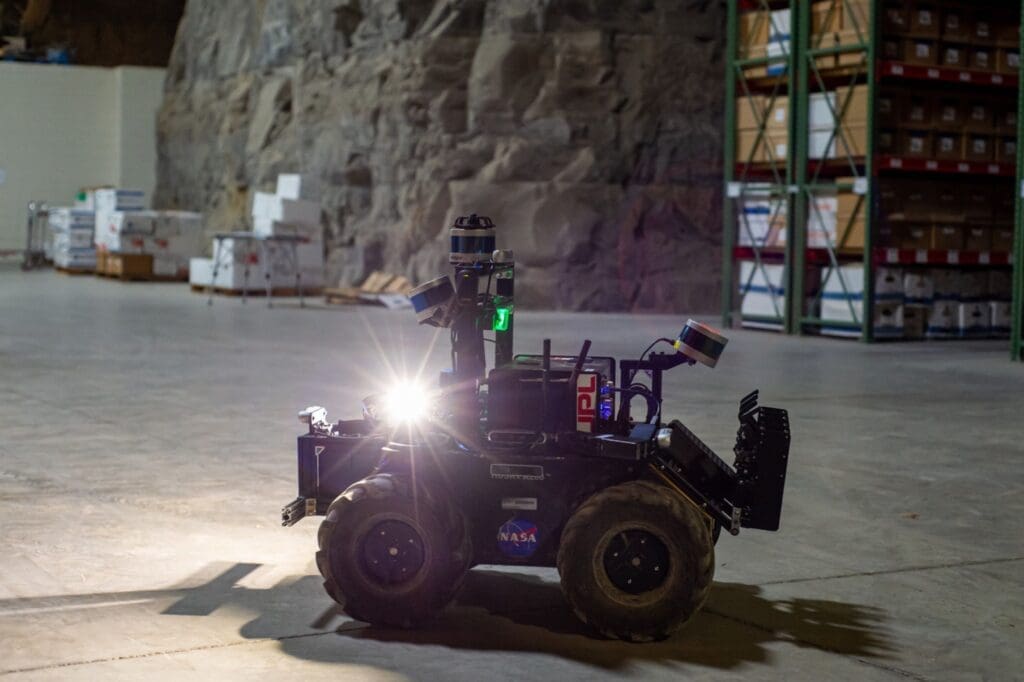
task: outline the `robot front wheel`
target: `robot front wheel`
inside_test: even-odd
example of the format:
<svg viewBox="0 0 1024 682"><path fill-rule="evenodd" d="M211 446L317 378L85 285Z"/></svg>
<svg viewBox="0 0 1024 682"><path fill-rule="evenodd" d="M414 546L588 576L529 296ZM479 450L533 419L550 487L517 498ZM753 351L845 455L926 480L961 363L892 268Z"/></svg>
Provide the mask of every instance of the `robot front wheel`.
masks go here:
<svg viewBox="0 0 1024 682"><path fill-rule="evenodd" d="M428 620L447 605L461 586L469 567L471 551L462 523L447 506L421 497L415 500L408 490L408 482L393 475L377 474L353 484L331 504L318 532L317 565L324 579L324 588L353 618L378 625L407 628L416 626Z"/></svg>
<svg viewBox="0 0 1024 682"><path fill-rule="evenodd" d="M615 486L594 494L577 509L564 528L557 558L562 587L567 599L579 618L607 637L639 642L663 639L682 626L701 608L709 593L714 571L714 544L709 526L703 515L682 496L662 485L646 481L634 481Z"/></svg>

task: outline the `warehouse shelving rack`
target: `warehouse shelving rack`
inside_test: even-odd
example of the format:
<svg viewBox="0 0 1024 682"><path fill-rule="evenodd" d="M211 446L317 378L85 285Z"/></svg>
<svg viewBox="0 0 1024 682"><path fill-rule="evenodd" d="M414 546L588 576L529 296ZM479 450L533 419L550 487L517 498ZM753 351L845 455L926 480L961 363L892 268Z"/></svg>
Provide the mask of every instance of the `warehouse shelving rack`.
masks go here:
<svg viewBox="0 0 1024 682"><path fill-rule="evenodd" d="M874 268L881 265L1010 265L1011 256L1004 253L882 248L872 244L872 224L878 205L874 196L879 174L948 177L1017 177L1018 196L1024 188L1024 145L1018 147L1017 164L916 159L875 153L877 91L882 83L930 82L998 91L1013 87L1018 92L1018 139L1024 141L1024 102L1015 77L950 67L919 66L879 59L875 49L879 44L882 0L871 1L867 25L857 27L857 41L834 45L816 44L811 34L811 1L784 2L730 0L728 7L725 154L726 182L723 245L723 323L728 327L738 320L738 302L746 283L737 291L737 264L749 259L759 268L765 262L783 263L784 306L775 320L780 330L795 334L818 331L823 327L844 329L866 341L873 341ZM745 227L741 210L743 181L749 177L750 165L736 160L736 87L746 92L744 69L759 64L759 60L745 59L738 54L739 13L744 10L765 12L788 7L791 12L791 36L787 77L780 82L791 96L788 155L784 179L776 177L771 191L787 196L786 246L780 250L736 245L736 234ZM855 84L867 85L868 109L864 155L852 156L838 125L849 102L837 101L830 109L836 128L829 143L837 145L839 159L815 160L809 159L807 115L810 93ZM841 283L844 293L857 286L863 293L860 315L850 310L853 321L823 319L814 312L823 294L805 279L808 266L825 266L841 277L839 265L863 262L863 283ZM859 196L857 208L846 225L837 225L838 243L808 249L806 223L817 221L815 196L853 190ZM1013 358L1024 359L1024 215L1019 195L1016 200L1012 324ZM858 253L844 247L843 240L859 210L864 212L864 246ZM831 71L818 68L819 58L846 54L848 65ZM842 0L843 11L852 10L853 0ZM853 179L852 183L836 182L841 175ZM860 55L858 63L851 66L849 57ZM744 315L743 322L763 322Z"/></svg>
<svg viewBox="0 0 1024 682"><path fill-rule="evenodd" d="M745 292L750 288L752 280L760 275L772 290L773 313L767 315L747 316L746 321L759 325L789 331L788 284L783 282L778 293L765 270L765 264L781 262L788 266L794 256L791 247L780 250L759 246L752 237L750 245L738 246L740 233L753 236L745 209L747 202L769 200L771 207L770 223L779 221L784 210L787 234L792 232L793 205L790 190L793 182L794 160L788 146L785 158L776 158L768 142L769 113L779 96L790 96L797 63L792 38L779 54L759 56L740 55L738 40L741 3L747 11L757 13L757 27L764 28L772 21L771 10L788 9L794 18L801 0L750 0L743 2L730 0L727 10L727 49L728 75L726 79L725 116L725 176L723 268L722 308L725 325L730 326ZM738 106L746 106L757 124L754 148L745 160L736 162ZM734 264L740 261L752 262L753 268L737 290L737 274ZM769 158L764 162L755 161L754 149L765 143ZM787 118L787 140L795 139L793 116ZM757 95L767 97L765 106L756 106ZM768 75L768 70L783 69L783 74ZM737 93L742 97L742 105L737 105ZM782 27L767 27L779 31Z"/></svg>
<svg viewBox="0 0 1024 682"><path fill-rule="evenodd" d="M1011 358L1015 361L1024 361L1024 204L1024 145L1020 144L1024 139L1024 88L1018 88L1018 136L1014 223L1014 250L1013 289L1011 315ZM1021 30L1020 53L1024 55L1024 30ZM1024 23L1024 2L1021 2L1021 18Z"/></svg>

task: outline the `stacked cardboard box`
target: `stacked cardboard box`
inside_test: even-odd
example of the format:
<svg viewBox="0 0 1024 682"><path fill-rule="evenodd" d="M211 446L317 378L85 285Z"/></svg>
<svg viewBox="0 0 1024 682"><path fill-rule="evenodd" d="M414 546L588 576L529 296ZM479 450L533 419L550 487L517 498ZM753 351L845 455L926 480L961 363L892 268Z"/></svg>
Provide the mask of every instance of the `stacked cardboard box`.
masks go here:
<svg viewBox="0 0 1024 682"><path fill-rule="evenodd" d="M52 238L51 250L54 266L69 270L94 270L96 263L96 253L93 241L95 215L93 211L79 209L68 207L56 207L49 210L49 226Z"/></svg>
<svg viewBox="0 0 1024 682"><path fill-rule="evenodd" d="M770 61L766 64L752 65L745 68L745 75L749 78L784 75L788 69L791 40L791 12L787 9L768 11L760 9L742 13L739 18L738 53L741 59L761 59L768 57Z"/></svg>
<svg viewBox="0 0 1024 682"><path fill-rule="evenodd" d="M201 253L203 246L203 218L201 214L183 211L163 211L145 210L144 193L112 189L100 189L95 192L97 213L95 241L99 252L120 258L102 259L123 268L125 260L134 260L142 268L134 275L182 279L187 278L189 259Z"/></svg>
<svg viewBox="0 0 1024 682"><path fill-rule="evenodd" d="M1012 187L1008 184L968 183L950 180L923 180L888 178L878 184L878 246L891 248L953 250L1007 253L1012 249L1012 227L1013 205Z"/></svg>
<svg viewBox="0 0 1024 682"><path fill-rule="evenodd" d="M808 157L812 159L849 158L859 159L865 155L868 112L868 92L866 84L852 87L840 87L833 91L812 93L809 99L808 122Z"/></svg>
<svg viewBox="0 0 1024 682"><path fill-rule="evenodd" d="M749 97L738 97L736 101L737 126L736 143L736 163L770 163L784 168L788 153L789 98L783 95L774 96L753 95Z"/></svg>
<svg viewBox="0 0 1024 682"><path fill-rule="evenodd" d="M807 246L813 248L831 248L844 253L860 253L864 247L865 216L867 211L866 193L866 184L859 182L852 178L839 178L836 185L842 189L823 190L815 192L809 201L806 226Z"/></svg>
<svg viewBox="0 0 1024 682"><path fill-rule="evenodd" d="M829 323L841 322L862 324L863 319L864 277L864 266L860 263L823 268L822 275L820 316L824 322L821 333L834 336L857 337L861 332ZM874 312L873 328L875 338L903 338L903 272L897 268L880 267L875 269L874 292Z"/></svg>
<svg viewBox="0 0 1024 682"><path fill-rule="evenodd" d="M743 186L736 205L738 213L737 217L739 233L737 243L741 246L755 246L759 248L771 248L784 246L786 242L787 208L786 197L773 193L770 185L758 183L749 183Z"/></svg>
<svg viewBox="0 0 1024 682"><path fill-rule="evenodd" d="M867 43L870 39L870 0L818 0L811 5L811 48L822 48L853 45ZM831 69L860 64L866 60L864 51L851 51L832 55L817 56L815 60L819 70Z"/></svg>
<svg viewBox="0 0 1024 682"><path fill-rule="evenodd" d="M784 318L786 309L784 281L785 269L783 265L763 263L759 266L752 261L743 261L740 265L740 281L739 292L741 303L742 324L746 327L769 329L781 329L781 323L751 319L753 317Z"/></svg>
<svg viewBox="0 0 1024 682"><path fill-rule="evenodd" d="M256 192L253 197L251 216L254 236L269 237L280 235L293 235L301 237L303 241L294 247L290 244L270 240L262 244L248 239L227 238L220 241L220 253L212 254L219 259L216 282L213 278L214 264L212 258L192 258L189 267L189 282L195 286L213 286L225 290L264 289L268 274L273 288L291 288L295 286L297 270L300 277L302 286L317 289L324 286L324 263L320 202L307 198L315 195L315 187L309 179L296 174L281 174L278 179L275 193Z"/></svg>

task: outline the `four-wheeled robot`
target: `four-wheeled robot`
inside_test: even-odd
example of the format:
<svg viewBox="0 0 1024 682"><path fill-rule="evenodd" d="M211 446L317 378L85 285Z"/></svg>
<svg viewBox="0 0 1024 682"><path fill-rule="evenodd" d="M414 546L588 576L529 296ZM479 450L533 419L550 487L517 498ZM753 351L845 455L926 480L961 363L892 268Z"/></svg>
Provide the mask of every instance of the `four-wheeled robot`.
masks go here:
<svg viewBox="0 0 1024 682"><path fill-rule="evenodd" d="M452 365L429 392L411 384L364 400L361 419L328 422L324 408L311 406L299 414L309 431L298 438L298 498L282 509L283 525L292 525L305 516L322 515L316 559L326 590L353 618L382 626L413 627L431 619L453 599L470 567L481 564L557 567L566 598L579 617L605 636L635 641L662 639L691 619L706 600L714 573L714 545L722 528L734 536L742 528L778 530L789 449L789 421L785 410L758 406L757 390L740 400L734 465L730 467L679 421L663 422L661 397L663 372L686 363L714 366L727 340L712 328L689 319L677 339L658 339L635 360L591 355L589 340L573 355L554 355L547 339L540 354L513 354L514 264L511 251L496 250L494 224L484 216L459 217L450 233L454 278L440 277L414 289L409 297L421 323L451 330ZM484 340L494 342L494 367L487 371ZM660 342L674 346L667 352L651 352Z"/></svg>

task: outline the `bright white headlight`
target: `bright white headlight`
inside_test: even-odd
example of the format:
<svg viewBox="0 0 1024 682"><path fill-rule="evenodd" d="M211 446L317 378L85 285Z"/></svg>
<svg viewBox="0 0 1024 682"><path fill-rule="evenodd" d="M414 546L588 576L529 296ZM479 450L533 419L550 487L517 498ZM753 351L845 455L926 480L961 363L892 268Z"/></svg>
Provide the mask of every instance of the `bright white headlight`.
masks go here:
<svg viewBox="0 0 1024 682"><path fill-rule="evenodd" d="M383 406L386 419L394 424L411 423L425 418L429 411L429 396L425 388L418 384L412 383L408 383L394 386L384 395Z"/></svg>

